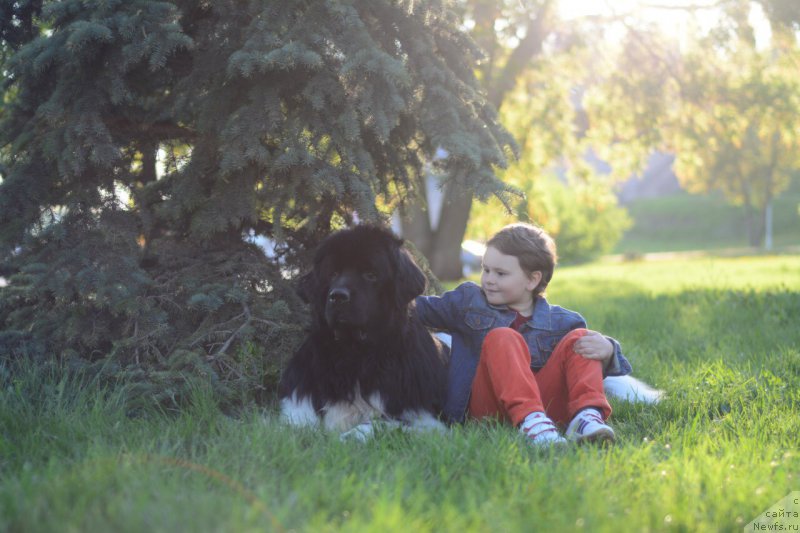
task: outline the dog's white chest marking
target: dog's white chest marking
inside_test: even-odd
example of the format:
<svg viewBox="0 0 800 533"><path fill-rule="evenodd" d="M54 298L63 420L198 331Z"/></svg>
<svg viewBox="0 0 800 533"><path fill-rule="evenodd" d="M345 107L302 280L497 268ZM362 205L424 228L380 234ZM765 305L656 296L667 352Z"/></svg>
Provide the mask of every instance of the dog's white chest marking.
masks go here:
<svg viewBox="0 0 800 533"><path fill-rule="evenodd" d="M415 431L438 431L440 432L446 430L446 426L430 413L426 411L405 411L401 416L401 418L407 425L411 429Z"/></svg>
<svg viewBox="0 0 800 533"><path fill-rule="evenodd" d="M396 419L390 419L386 413L383 399L379 393L375 392L365 399L356 385L353 401L346 401L327 403L322 409L321 416L316 413L309 397L298 398L296 392L281 401L281 418L292 425L304 427L321 425L325 430L342 432L342 438L354 438L362 441L372 437L374 430L373 422L379 421L380 425L387 428L401 428L405 431L445 431L446 427L429 412L421 410L406 410Z"/></svg>
<svg viewBox="0 0 800 533"><path fill-rule="evenodd" d="M382 418L386 416L384 403L379 393L375 392L366 400L361 394L360 388L357 384L354 393L354 398L352 402L339 402L326 404L323 408L323 426L328 430L343 431L377 418Z"/></svg>
<svg viewBox="0 0 800 533"><path fill-rule="evenodd" d="M296 391L288 398L284 398L281 402L280 408L281 412L281 418L288 423L292 425L302 427L313 426L317 424L319 419L314 409L310 397L305 397L298 399Z"/></svg>
<svg viewBox="0 0 800 533"><path fill-rule="evenodd" d="M354 392L353 402L347 401L328 403L322 408L321 418L314 409L310 397L298 398L296 390L291 396L282 400L280 405L282 419L291 425L304 427L317 425L321 423L325 429L333 431L343 431L378 418L384 418L386 415L384 403L379 393L375 392L366 399L362 396L358 384Z"/></svg>

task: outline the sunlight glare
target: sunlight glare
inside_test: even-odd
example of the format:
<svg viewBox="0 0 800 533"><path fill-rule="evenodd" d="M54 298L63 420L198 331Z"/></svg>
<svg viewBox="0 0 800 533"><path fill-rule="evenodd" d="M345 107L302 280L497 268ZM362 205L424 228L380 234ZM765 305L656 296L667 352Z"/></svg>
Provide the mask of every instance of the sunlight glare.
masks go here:
<svg viewBox="0 0 800 533"><path fill-rule="evenodd" d="M629 16L656 25L668 34L682 40L693 21L702 32L708 31L719 23L720 12L718 0L559 0L558 11L561 19L567 21L583 18L596 17L616 18ZM754 1L751 5L749 20L755 31L757 45L760 49L768 46L771 39L770 25L761 6ZM617 41L625 32L620 28L610 30L608 36ZM622 26L613 22L612 26Z"/></svg>

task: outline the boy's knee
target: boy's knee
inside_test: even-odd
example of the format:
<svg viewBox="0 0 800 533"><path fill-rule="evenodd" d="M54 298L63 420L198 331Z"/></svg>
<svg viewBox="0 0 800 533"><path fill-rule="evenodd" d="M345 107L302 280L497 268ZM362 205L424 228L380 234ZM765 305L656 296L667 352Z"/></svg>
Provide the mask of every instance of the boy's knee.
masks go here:
<svg viewBox="0 0 800 533"><path fill-rule="evenodd" d="M572 355L574 352L573 347L576 341L587 334L588 330L584 328L577 328L566 333L562 339L557 343L556 350L559 348L565 349L565 355Z"/></svg>
<svg viewBox="0 0 800 533"><path fill-rule="evenodd" d="M482 359L492 358L490 359L513 357L517 352L521 355L530 357L529 351L526 342L520 333L511 328L505 327L502 327L491 330L484 339L481 354Z"/></svg>
<svg viewBox="0 0 800 533"><path fill-rule="evenodd" d="M584 336L589 332L586 328L577 328L570 331L562 338L562 342L567 341L575 341Z"/></svg>

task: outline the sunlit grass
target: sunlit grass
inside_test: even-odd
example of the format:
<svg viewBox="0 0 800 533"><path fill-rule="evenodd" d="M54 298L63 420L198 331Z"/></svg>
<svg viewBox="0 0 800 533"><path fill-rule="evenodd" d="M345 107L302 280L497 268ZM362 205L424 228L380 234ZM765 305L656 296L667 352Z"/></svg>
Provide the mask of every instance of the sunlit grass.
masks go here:
<svg viewBox="0 0 800 533"><path fill-rule="evenodd" d="M672 195L639 200L626 207L634 223L615 248L615 253L642 253L687 250L702 250L728 248L740 248L749 246L746 225L746 213L744 207L729 205L720 194L696 195L680 193ZM796 185L780 195L774 200L773 240L776 247L800 245L800 186Z"/></svg>
<svg viewBox="0 0 800 533"><path fill-rule="evenodd" d="M550 301L583 312L592 327L620 339L639 376L667 391L667 400L656 406L614 402L613 424L620 440L609 450L590 447L535 452L512 428L474 423L442 435L411 436L386 432L367 444L341 443L336 436L288 429L275 422L273 410L253 407L234 417L222 415L208 391L197 389L193 405L177 417L155 412L127 417L121 394L84 385L53 370L3 374L0 399L0 531L529 531L533 530L572 531L741 531L756 515L800 486L800 452L797 444L800 433L800 257L753 258L596 265L558 269L549 293Z"/></svg>

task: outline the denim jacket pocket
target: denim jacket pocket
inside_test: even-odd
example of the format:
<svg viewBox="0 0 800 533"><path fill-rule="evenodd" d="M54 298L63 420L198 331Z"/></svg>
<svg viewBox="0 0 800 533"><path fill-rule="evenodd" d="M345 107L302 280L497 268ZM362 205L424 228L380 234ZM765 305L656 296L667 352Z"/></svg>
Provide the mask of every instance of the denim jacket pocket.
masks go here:
<svg viewBox="0 0 800 533"><path fill-rule="evenodd" d="M465 322L472 330L485 330L491 328L495 321L495 317L491 314L485 312L474 310L468 310L465 315Z"/></svg>

